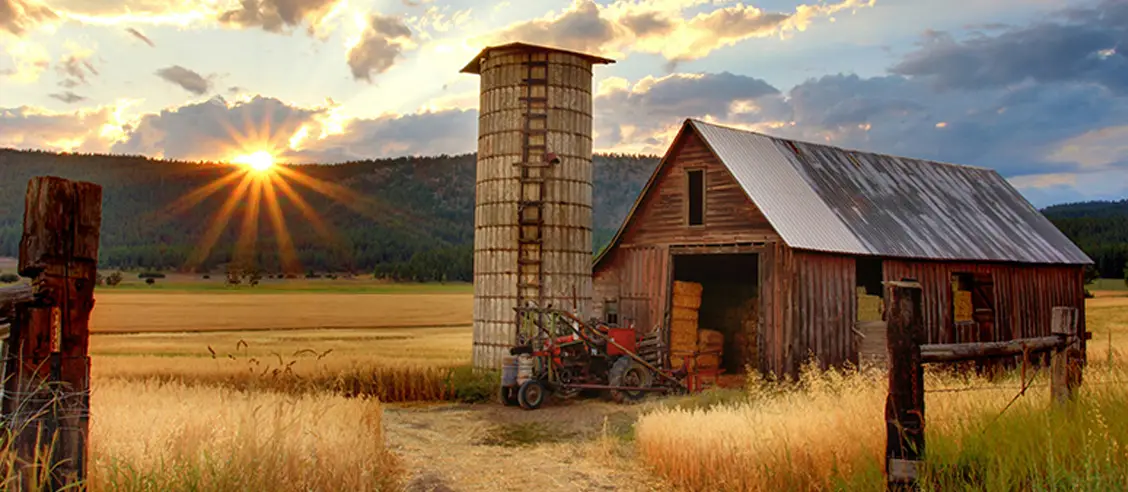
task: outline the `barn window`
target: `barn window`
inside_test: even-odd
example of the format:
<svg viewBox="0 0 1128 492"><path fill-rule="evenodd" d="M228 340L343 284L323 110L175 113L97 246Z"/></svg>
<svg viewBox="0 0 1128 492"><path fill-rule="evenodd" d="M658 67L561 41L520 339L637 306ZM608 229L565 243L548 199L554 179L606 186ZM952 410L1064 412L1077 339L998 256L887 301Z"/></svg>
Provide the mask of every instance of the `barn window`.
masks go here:
<svg viewBox="0 0 1128 492"><path fill-rule="evenodd" d="M688 203L687 212L687 221L690 226L702 225L704 221L705 199L705 181L704 170L687 170L687 199Z"/></svg>

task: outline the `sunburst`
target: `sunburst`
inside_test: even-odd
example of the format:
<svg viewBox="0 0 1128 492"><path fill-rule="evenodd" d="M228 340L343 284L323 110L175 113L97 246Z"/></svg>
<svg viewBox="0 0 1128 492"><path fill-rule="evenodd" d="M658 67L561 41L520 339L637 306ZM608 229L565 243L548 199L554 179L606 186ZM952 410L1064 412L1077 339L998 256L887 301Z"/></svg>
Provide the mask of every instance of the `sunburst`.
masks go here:
<svg viewBox="0 0 1128 492"><path fill-rule="evenodd" d="M264 207L273 233L284 273L295 274L303 272L283 210L283 199L289 203L327 244L337 243L340 238L325 222L297 189L296 185L322 195L360 215L381 223L407 225L412 219L411 214L385 205L375 198L361 195L344 186L314 177L294 165L279 162L278 156L283 154L292 135L286 135L284 131L271 131L269 109L259 123L254 124L244 117L244 127L241 131L221 121L234 145L224 151L230 157L227 164L219 164L229 169L221 177L182 196L159 213L163 219L189 212L209 197L230 190L183 266L187 271L196 271L208 259L239 207L243 205L242 220L234 249L233 260L239 268L254 269L261 213ZM291 129L294 125L284 120L279 129Z"/></svg>

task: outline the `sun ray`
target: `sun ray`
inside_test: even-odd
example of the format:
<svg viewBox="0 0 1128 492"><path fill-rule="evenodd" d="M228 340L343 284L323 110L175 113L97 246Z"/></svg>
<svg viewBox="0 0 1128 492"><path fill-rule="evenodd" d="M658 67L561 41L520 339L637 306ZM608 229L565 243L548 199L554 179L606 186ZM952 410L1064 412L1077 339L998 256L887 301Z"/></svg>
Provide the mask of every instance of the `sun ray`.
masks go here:
<svg viewBox="0 0 1128 492"><path fill-rule="evenodd" d="M288 168L279 168L278 171L295 182L335 200L339 203L359 214L378 220L392 223L396 225L407 225L414 218L412 214L403 210L388 206L372 198L363 196L345 187L304 174Z"/></svg>
<svg viewBox="0 0 1128 492"><path fill-rule="evenodd" d="M278 246L281 259L281 266L284 273L289 274L295 274L301 272L302 268L294 247L293 241L285 222L275 189L275 181L279 178L275 175L269 175L263 183L264 198Z"/></svg>
<svg viewBox="0 0 1128 492"><path fill-rule="evenodd" d="M179 214L188 209L195 206L224 187L244 175L246 171L236 170L217 180L200 187L185 195L179 198L164 209L161 213L164 216L171 216Z"/></svg>
<svg viewBox="0 0 1128 492"><path fill-rule="evenodd" d="M251 185L247 205L244 210L244 215L240 232L235 248L235 263L240 266L246 271L257 271L256 258L256 251L259 228L259 222L260 202L263 180L256 179Z"/></svg>
<svg viewBox="0 0 1128 492"><path fill-rule="evenodd" d="M335 234L328 230L324 223L305 199L298 194L289 183L280 177L276 182L278 189L292 201L293 201L295 206L307 221L314 227L316 232L324 239L335 241L337 238ZM280 167L280 171L286 168Z"/></svg>
<svg viewBox="0 0 1128 492"><path fill-rule="evenodd" d="M203 263L208 257L223 230L228 224L238 202L246 193L248 188L253 182L251 173L246 173L237 187L224 203L219 211L213 219L197 247L187 261L188 269L194 269Z"/></svg>

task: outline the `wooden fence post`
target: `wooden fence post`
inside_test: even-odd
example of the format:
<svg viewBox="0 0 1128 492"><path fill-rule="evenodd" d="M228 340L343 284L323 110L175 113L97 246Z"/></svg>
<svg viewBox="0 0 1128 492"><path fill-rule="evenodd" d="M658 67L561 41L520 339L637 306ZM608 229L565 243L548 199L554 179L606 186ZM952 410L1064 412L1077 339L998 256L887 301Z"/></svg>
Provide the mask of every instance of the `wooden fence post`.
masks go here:
<svg viewBox="0 0 1128 492"><path fill-rule="evenodd" d="M95 285L100 234L102 190L98 185L52 177L36 177L29 182L25 202L23 235L20 244L19 274L32 280L34 301L17 306L5 355L6 376L2 409L6 422L13 433L11 446L22 462L18 477L19 489L42 488L58 490L68 485L84 482L86 475L86 438L88 430L90 360L88 356L89 317L94 305L93 290ZM38 483L42 467L51 467L49 483Z"/></svg>
<svg viewBox="0 0 1128 492"><path fill-rule="evenodd" d="M1081 326L1077 309L1069 307L1054 307L1052 313L1052 334L1066 337L1067 343L1064 347L1053 352L1051 363L1051 397L1054 404L1063 405L1072 399L1075 388L1081 384L1081 367L1082 357L1081 348L1085 334L1080 332Z"/></svg>
<svg viewBox="0 0 1128 492"><path fill-rule="evenodd" d="M901 281L885 282L889 388L885 411L887 434L885 469L887 481L887 490L916 490L919 465L924 455L924 397L923 364L920 347L925 341L922 313L922 286L910 278Z"/></svg>

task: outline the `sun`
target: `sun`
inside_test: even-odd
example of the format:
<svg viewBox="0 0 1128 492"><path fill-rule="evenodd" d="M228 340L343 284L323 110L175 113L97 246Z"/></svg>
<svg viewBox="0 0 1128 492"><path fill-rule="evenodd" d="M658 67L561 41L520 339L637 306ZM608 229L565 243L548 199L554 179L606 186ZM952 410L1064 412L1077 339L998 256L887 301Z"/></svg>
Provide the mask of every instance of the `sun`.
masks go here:
<svg viewBox="0 0 1128 492"><path fill-rule="evenodd" d="M275 163L274 158L268 151L258 151L250 154L238 156L233 159L234 164L235 163L244 165L257 172L264 173L271 170Z"/></svg>

